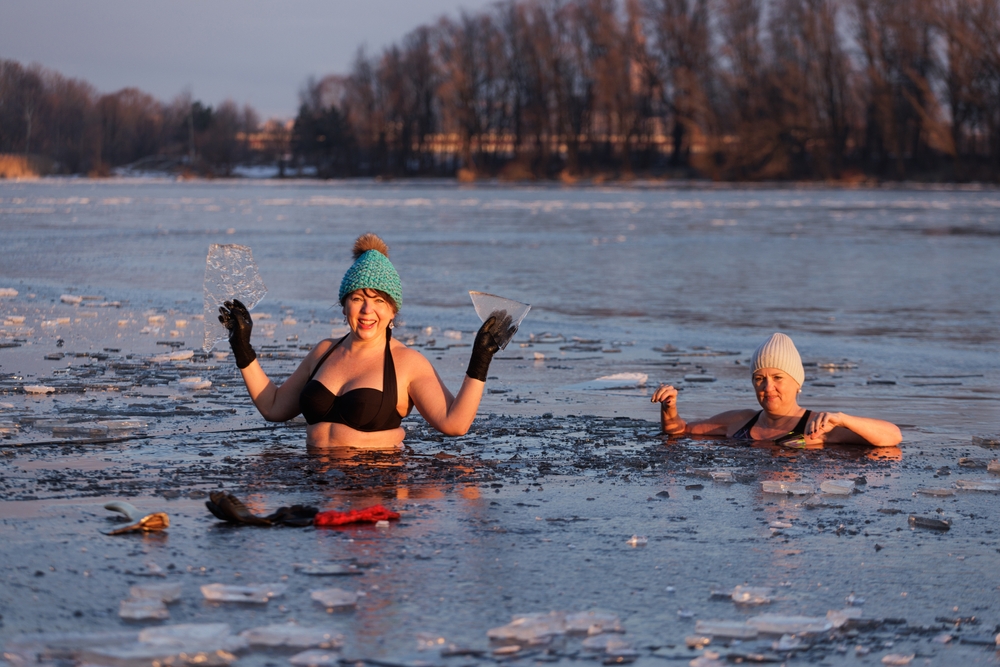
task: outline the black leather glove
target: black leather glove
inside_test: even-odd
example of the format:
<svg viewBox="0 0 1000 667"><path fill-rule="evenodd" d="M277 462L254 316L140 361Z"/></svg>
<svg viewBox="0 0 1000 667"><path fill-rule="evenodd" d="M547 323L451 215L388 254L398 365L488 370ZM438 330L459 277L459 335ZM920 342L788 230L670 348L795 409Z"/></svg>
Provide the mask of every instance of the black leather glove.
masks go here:
<svg viewBox="0 0 1000 667"><path fill-rule="evenodd" d="M229 341L237 363L238 368L243 369L250 365L256 358L256 354L250 343L253 322L247 308L237 298L226 302L219 309L219 321L225 326L229 333Z"/></svg>
<svg viewBox="0 0 1000 667"><path fill-rule="evenodd" d="M485 382L487 378L490 363L494 355L500 348L501 342L509 340L516 331L516 327L512 323L512 318L504 309L493 312L480 328L476 335L467 371L467 375L471 378Z"/></svg>

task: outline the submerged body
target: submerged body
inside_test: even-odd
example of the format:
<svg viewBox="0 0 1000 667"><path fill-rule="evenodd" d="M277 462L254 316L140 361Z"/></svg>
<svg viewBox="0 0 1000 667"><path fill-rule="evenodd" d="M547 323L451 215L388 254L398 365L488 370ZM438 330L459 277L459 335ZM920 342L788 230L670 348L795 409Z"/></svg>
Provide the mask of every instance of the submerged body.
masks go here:
<svg viewBox="0 0 1000 667"><path fill-rule="evenodd" d="M653 394L652 401L661 404L661 428L664 433L723 436L740 440L768 441L805 447L818 447L824 444L854 444L889 447L898 445L903 439L898 427L884 420L855 416L840 412L811 411L799 406L797 400L804 377L800 358L789 337L777 332L756 350L752 359L752 381L756 398L762 409L757 411L751 409L727 411L699 421L687 422L679 417L677 406L677 389L669 385L661 385Z"/></svg>

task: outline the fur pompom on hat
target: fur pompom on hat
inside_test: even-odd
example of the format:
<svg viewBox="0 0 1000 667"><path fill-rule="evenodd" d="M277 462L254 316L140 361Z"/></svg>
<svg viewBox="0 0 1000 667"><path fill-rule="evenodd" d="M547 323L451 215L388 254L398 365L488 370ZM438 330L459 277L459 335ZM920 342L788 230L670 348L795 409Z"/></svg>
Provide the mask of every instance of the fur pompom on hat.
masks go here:
<svg viewBox="0 0 1000 667"><path fill-rule="evenodd" d="M394 302L397 309L402 306L402 294L400 278L388 257L388 247L382 239L373 233L367 233L357 239L353 247L354 262L343 277L339 291L339 301L343 302L347 295L359 289L375 289L388 294Z"/></svg>
<svg viewBox="0 0 1000 667"><path fill-rule="evenodd" d="M805 376L800 356L794 344L789 336L779 332L773 334L763 343L757 349L751 357L751 373L764 368L775 368L785 372L801 386L804 382Z"/></svg>

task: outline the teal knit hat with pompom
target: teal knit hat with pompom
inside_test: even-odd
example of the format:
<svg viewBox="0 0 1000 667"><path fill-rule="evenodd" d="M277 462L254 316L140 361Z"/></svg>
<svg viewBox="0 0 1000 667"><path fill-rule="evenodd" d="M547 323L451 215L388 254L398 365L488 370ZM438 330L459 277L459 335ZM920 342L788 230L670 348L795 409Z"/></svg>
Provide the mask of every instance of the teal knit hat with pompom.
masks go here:
<svg viewBox="0 0 1000 667"><path fill-rule="evenodd" d="M339 300L342 304L345 296L358 289L373 289L381 291L389 295L395 303L397 309L402 306L402 294L400 278L396 270L388 258L388 247L376 234L369 233L363 235L356 240L353 250L355 261L345 274L342 280L339 291Z"/></svg>

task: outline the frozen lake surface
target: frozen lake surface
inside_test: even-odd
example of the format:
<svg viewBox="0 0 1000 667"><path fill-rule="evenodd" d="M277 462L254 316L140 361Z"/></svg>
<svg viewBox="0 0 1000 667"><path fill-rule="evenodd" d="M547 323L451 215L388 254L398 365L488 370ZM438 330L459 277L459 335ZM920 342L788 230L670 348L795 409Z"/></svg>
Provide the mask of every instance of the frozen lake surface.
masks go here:
<svg viewBox="0 0 1000 667"><path fill-rule="evenodd" d="M627 661L653 665L774 656L793 664L877 664L887 654L914 655L913 664L996 664L995 648L981 644L999 631L995 492L955 488L1000 481L986 466L998 453L984 446L1000 433L1000 273L1000 191L974 188L847 190L822 188L467 186L434 183L208 182L48 180L0 184L0 291L0 317L0 636L8 663L21 664L47 642L49 660L93 661L67 633L117 632L103 644L135 642L129 634L155 625L228 623L234 632L291 620L344 635L334 659L396 665ZM383 236L404 284L401 337L427 354L449 386L458 387L478 322L468 290L496 293L533 306L516 337L494 362L479 418L464 438L442 439L410 416L406 454L391 457L305 451L303 424L268 425L254 412L230 357L203 354L202 281L209 244L236 243L251 247L269 294L255 310L254 342L271 377L289 374L315 341L344 330L335 296L355 237L367 230ZM744 363L761 339L779 329L793 337L807 366L802 405L882 417L902 425L904 445L885 452L843 449L795 452L659 436L649 395L660 381L682 386L681 414L693 418L755 405ZM359 526L335 530L224 526L204 509L205 494L223 487L263 513L294 502L344 510L381 503L403 515L387 529ZM512 652L486 636L518 614L597 610L615 613L624 629L604 651L574 635L556 634ZM780 634L684 644L703 621L745 621L761 614L820 617L848 607L863 618L778 645ZM117 615L131 585L152 581L182 584L168 621L127 622ZM105 536L116 525L102 505L115 498L172 518L165 534ZM286 593L264 605L204 602L200 585L270 583L287 584ZM799 482L817 493L823 481L855 479L851 496L763 494L762 482ZM333 585L363 594L354 610L328 613L308 592ZM239 665L285 664L296 650L243 648L232 652ZM719 595L741 585L770 589L767 604L744 606ZM361 576L311 577L303 565L354 564ZM950 521L947 532L912 526L909 516ZM118 667L153 663L135 652Z"/></svg>

